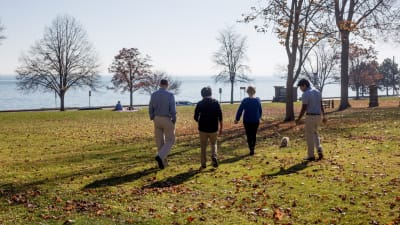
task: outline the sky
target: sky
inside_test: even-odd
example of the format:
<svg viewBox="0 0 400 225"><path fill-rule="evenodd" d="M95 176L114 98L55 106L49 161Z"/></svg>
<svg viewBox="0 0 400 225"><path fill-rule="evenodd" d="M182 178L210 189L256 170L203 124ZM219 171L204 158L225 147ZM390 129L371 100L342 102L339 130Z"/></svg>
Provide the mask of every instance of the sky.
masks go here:
<svg viewBox="0 0 400 225"><path fill-rule="evenodd" d="M237 23L243 13L250 12L250 7L257 5L260 0L0 0L0 20L5 29L2 34L7 38L0 43L0 75L13 75L20 62L19 58L23 52L27 52L34 43L43 37L45 27L50 25L57 16L67 14L77 19L86 31L89 39L98 53L100 66L100 74L108 74L107 68L111 65L114 56L123 48L138 48L141 53L149 55L154 69L165 72L173 76L188 76L215 75L219 71L212 60L212 55L219 49L219 44L216 39L219 32L228 26L234 26L236 31L241 35L247 38L248 50L246 63L251 69L250 76L275 76L280 74L279 68L287 64L287 57L283 46L279 45L276 37L270 33L257 33L254 29L254 24ZM380 43L376 47L379 53L378 58L380 62L386 57L399 59L398 46Z"/></svg>

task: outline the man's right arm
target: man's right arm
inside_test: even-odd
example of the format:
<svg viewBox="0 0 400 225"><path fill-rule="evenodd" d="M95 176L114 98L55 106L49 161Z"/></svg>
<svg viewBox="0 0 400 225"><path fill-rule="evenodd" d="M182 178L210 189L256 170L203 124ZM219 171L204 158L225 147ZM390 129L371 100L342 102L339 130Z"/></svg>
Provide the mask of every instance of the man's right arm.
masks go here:
<svg viewBox="0 0 400 225"><path fill-rule="evenodd" d="M322 120L324 124L328 121L327 120L325 116L325 112L324 107L322 103L322 99L321 101L321 105L320 103L321 110Z"/></svg>
<svg viewBox="0 0 400 225"><path fill-rule="evenodd" d="M171 93L170 95L169 108L172 122L175 124L177 119L176 116L176 104L174 95Z"/></svg>
<svg viewBox="0 0 400 225"><path fill-rule="evenodd" d="M221 108L219 103L217 103L218 105L218 109L219 125L219 133L221 136L223 129L223 117Z"/></svg>
<svg viewBox="0 0 400 225"><path fill-rule="evenodd" d="M295 120L296 124L299 124L301 119L305 113L307 109L307 104L302 104L301 110L299 116L298 115L298 119Z"/></svg>
<svg viewBox="0 0 400 225"><path fill-rule="evenodd" d="M199 103L197 103L195 109L194 115L194 119L197 123L199 119Z"/></svg>
<svg viewBox="0 0 400 225"><path fill-rule="evenodd" d="M149 114L150 120L153 120L155 116L154 114L153 101L154 101L153 99L153 95L151 95L151 96L148 108L149 110Z"/></svg>

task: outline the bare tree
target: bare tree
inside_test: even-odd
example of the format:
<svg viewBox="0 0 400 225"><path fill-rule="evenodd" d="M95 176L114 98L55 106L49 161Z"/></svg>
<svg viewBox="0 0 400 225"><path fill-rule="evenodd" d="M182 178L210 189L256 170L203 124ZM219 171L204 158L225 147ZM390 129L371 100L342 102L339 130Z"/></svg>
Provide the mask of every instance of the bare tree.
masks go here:
<svg viewBox="0 0 400 225"><path fill-rule="evenodd" d="M55 18L51 25L45 29L44 37L35 43L27 54L23 54L20 61L22 65L17 68L17 85L19 90L26 92L30 92L39 90L54 92L60 97L60 110L64 112L64 100L66 92L73 87L79 88L84 86L88 86L94 90L98 86L100 77L97 73L98 65L95 50L89 42L85 31L75 18L67 15L63 15Z"/></svg>
<svg viewBox="0 0 400 225"><path fill-rule="evenodd" d="M327 28L327 23L325 14L326 12L325 6L326 0L317 1L297 0L286 1L278 0L268 0L260 7L252 7L252 13L244 16L244 22L250 22L260 18L264 21L262 26L255 25L255 29L260 32L266 32L272 25L272 29L277 35L285 49L288 57L286 88L286 112L285 121L290 121L294 120L293 90L293 86L300 74L305 60L312 49L318 42L332 34Z"/></svg>
<svg viewBox="0 0 400 225"><path fill-rule="evenodd" d="M142 84L142 79L147 75L151 73L150 69L151 65L149 64L150 58L149 56L143 56L137 48L122 48L119 52L114 58L113 64L109 67L109 72L114 74L111 81L113 85L115 90L119 90L123 93L127 91L130 93L130 108L134 107L133 106L133 93L141 88Z"/></svg>
<svg viewBox="0 0 400 225"><path fill-rule="evenodd" d="M6 36L2 35L2 34L5 28L2 24L1 20L0 22L0 44L1 46L1 41L6 38L4 37Z"/></svg>
<svg viewBox="0 0 400 225"><path fill-rule="evenodd" d="M141 82L140 87L141 92L144 93L151 95L151 94L159 89L160 80L165 79L169 81L169 91L170 91L176 95L179 94L180 88L182 82L177 80L172 79L171 77L164 72L157 71L149 74L144 77Z"/></svg>
<svg viewBox="0 0 400 225"><path fill-rule="evenodd" d="M246 83L252 80L245 74L250 68L244 64L246 57L247 46L246 45L246 37L243 37L237 33L235 31L233 27L227 27L218 34L217 41L219 42L220 46L219 50L213 54L213 60L216 65L222 69L219 74L215 76L215 82L219 82L230 83L231 87L231 99L230 101L233 105L234 84L238 82L242 82Z"/></svg>
<svg viewBox="0 0 400 225"><path fill-rule="evenodd" d="M304 76L308 79L319 89L322 95L325 86L329 84L333 84L339 82L340 78L337 73L338 72L337 68L339 63L339 52L336 44L325 40L320 42L308 56L305 63L303 65L303 70Z"/></svg>
<svg viewBox="0 0 400 225"><path fill-rule="evenodd" d="M359 37L365 40L371 41L378 36L374 35L379 33L381 37L387 37L387 31L398 30L400 19L400 12L398 7L395 7L396 0L334 0L328 8L335 9L331 11L334 15L336 27L340 34L341 46L341 98L339 110L343 110L350 107L348 99L349 75L348 77L349 65L350 34L354 34L355 37Z"/></svg>

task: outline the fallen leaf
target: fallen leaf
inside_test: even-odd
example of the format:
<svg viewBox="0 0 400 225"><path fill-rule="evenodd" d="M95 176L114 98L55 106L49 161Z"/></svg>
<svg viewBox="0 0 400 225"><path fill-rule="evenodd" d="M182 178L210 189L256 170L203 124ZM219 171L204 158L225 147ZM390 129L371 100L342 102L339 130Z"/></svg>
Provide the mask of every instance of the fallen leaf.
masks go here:
<svg viewBox="0 0 400 225"><path fill-rule="evenodd" d="M189 216L188 218L187 216L187 221L190 223L195 219L191 216Z"/></svg>
<svg viewBox="0 0 400 225"><path fill-rule="evenodd" d="M274 210L273 219L278 220L282 220L285 214L284 213L280 208L277 208Z"/></svg>

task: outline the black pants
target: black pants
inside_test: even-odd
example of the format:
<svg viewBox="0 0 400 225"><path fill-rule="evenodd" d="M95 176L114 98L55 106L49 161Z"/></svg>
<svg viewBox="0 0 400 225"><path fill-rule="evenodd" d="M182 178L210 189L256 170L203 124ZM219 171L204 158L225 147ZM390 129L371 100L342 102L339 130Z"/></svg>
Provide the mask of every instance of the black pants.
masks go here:
<svg viewBox="0 0 400 225"><path fill-rule="evenodd" d="M254 151L256 143L256 135L259 125L259 123L243 123L244 125L247 138L248 146L250 151Z"/></svg>

